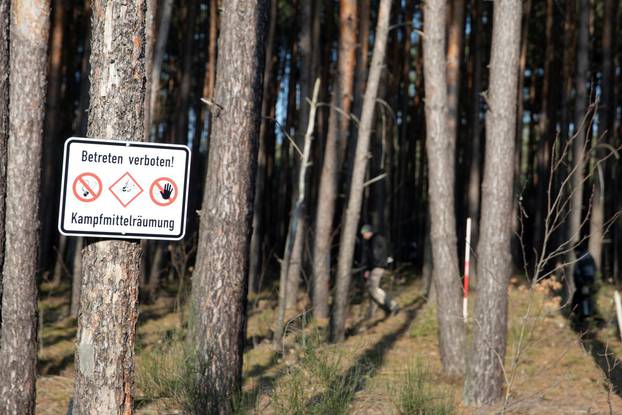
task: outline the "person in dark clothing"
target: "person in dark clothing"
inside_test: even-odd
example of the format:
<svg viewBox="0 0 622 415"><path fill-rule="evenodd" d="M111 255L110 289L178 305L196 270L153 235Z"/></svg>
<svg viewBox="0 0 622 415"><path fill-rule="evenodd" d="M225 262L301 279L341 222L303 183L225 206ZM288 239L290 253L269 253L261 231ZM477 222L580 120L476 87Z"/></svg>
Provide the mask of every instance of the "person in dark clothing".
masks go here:
<svg viewBox="0 0 622 415"><path fill-rule="evenodd" d="M572 310L578 317L583 319L592 316L594 312L592 296L596 272L596 265L594 259L584 246L575 248L575 252L577 260L574 270L573 277L576 289L572 301Z"/></svg>
<svg viewBox="0 0 622 415"><path fill-rule="evenodd" d="M365 268L364 277L367 281L368 291L372 299L387 312L392 314L396 314L400 308L398 304L387 295L385 291L380 288L380 283L387 270L387 266L392 259L388 255L388 248L386 240L382 235L375 233L370 225L364 225L361 229L361 234L363 239L362 254L362 264Z"/></svg>

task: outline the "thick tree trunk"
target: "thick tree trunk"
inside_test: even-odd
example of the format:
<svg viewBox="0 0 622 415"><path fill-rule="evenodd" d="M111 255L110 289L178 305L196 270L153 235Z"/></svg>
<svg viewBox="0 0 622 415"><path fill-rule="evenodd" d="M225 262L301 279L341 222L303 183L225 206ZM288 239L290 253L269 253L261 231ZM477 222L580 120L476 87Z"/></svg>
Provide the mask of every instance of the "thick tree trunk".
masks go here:
<svg viewBox="0 0 622 415"><path fill-rule="evenodd" d="M138 242L106 240L89 243L84 249L82 263L81 309L78 324L76 363L76 379L73 406L73 413L131 414L133 409L132 397L134 366L135 325L137 318L137 299L142 251ZM90 104L88 116L88 136L92 137L140 141L144 139L144 93L145 71L144 62L146 5L144 0L133 0L128 3L115 0L94 0L93 7L90 65Z"/></svg>
<svg viewBox="0 0 622 415"><path fill-rule="evenodd" d="M314 314L316 318L324 319L328 317L328 303L330 276L332 235L338 185L339 161L338 151L339 143L347 141L349 124L349 115L352 102L354 69L355 65L357 14L356 0L341 0L339 13L340 23L338 66L338 71L333 93L332 105L338 107L330 110L321 176L319 187L316 216L313 261L313 298Z"/></svg>
<svg viewBox="0 0 622 415"><path fill-rule="evenodd" d="M214 114L207 175L201 217L197 258L192 287L193 309L192 333L199 365L197 413L230 413L232 400L237 394L241 385L241 376L248 273L248 255L250 243L254 184L261 110L262 79L264 60L264 34L267 23L268 1L262 0L251 4L243 0L232 0L223 3L220 40L217 62L217 79L214 100L221 109L218 115Z"/></svg>
<svg viewBox="0 0 622 415"><path fill-rule="evenodd" d="M38 270L39 228L39 196L47 70L47 56L50 7L49 1L13 0L11 4L10 23L9 128L6 176L6 237L5 260L3 265L2 332L0 343L0 414L34 414L37 350L37 300L36 275ZM0 10L8 6L6 0ZM6 72L2 71L0 77L4 77Z"/></svg>
<svg viewBox="0 0 622 415"><path fill-rule="evenodd" d="M584 171L587 155L584 147L588 128L589 120L586 116L588 93L587 89L589 70L589 0L578 0L578 20L577 57L576 62L575 85L574 136L572 144L572 166L574 170L571 180L572 185L571 192L569 238L575 245L582 239Z"/></svg>
<svg viewBox="0 0 622 415"><path fill-rule="evenodd" d="M480 231L480 240L478 246L478 292L475 309L473 329L473 346L463 396L465 403L478 405L493 402L501 397L504 385L503 366L506 347L508 284L512 269L510 248L512 220L514 136L516 132L516 106L522 5L520 0L498 0L494 5L492 45L490 69L489 100L486 122L486 147Z"/></svg>
<svg viewBox="0 0 622 415"><path fill-rule="evenodd" d="M266 44L266 52L263 85L262 106L261 111L262 117L260 126L258 160L253 213L253 228L250 248L249 283L249 288L253 293L258 291L259 272L262 266L262 248L265 235L264 228L264 206L266 205L265 194L267 175L267 150L268 128L274 124L268 118L274 103L271 92L273 75L273 52L277 13L277 0L271 0L269 26Z"/></svg>
<svg viewBox="0 0 622 415"><path fill-rule="evenodd" d="M5 203L6 181L7 145L9 134L9 26L9 9L10 1L1 1L0 4L0 270L4 261L5 229ZM0 274L0 340L2 332L2 306L3 278Z"/></svg>
<svg viewBox="0 0 622 415"><path fill-rule="evenodd" d="M355 245L362 204L365 176L367 168L369 145L374 115L377 94L385 58L391 7L392 0L380 0L375 40L368 80L363 102L361 121L359 127L349 196L340 239L334 308L331 323L331 337L333 341L342 341L345 337L345 325L349 302L351 276Z"/></svg>
<svg viewBox="0 0 622 415"><path fill-rule="evenodd" d="M455 137L449 136L448 121L448 103L446 73L437 69L446 67L445 38L446 4L441 0L431 0L425 3L424 14L424 69L426 124L427 129L426 152L428 163L428 191L430 207L432 253L433 261L433 280L436 293L437 308L444 312L438 312L439 336L441 359L445 371L451 375L459 375L464 372L465 360L465 327L462 319L461 282L458 266L454 204L454 159Z"/></svg>

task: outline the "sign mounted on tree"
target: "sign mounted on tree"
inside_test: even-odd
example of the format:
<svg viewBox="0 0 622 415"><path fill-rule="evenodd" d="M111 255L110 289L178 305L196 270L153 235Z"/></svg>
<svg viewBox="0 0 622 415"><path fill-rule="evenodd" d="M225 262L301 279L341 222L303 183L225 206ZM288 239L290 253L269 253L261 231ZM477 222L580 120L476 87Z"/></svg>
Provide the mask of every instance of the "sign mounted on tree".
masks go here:
<svg viewBox="0 0 622 415"><path fill-rule="evenodd" d="M178 240L183 238L185 232L190 164L190 151L187 146L80 138L71 138L66 141L64 149L63 170L58 226L61 234L73 236L102 237L133 239L161 239Z"/></svg>

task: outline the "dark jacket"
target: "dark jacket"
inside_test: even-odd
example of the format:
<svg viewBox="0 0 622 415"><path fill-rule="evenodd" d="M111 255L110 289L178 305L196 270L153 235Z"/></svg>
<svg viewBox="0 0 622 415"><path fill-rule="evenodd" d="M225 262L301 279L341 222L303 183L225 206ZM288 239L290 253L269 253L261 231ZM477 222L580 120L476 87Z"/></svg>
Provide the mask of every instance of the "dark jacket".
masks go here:
<svg viewBox="0 0 622 415"><path fill-rule="evenodd" d="M573 278L574 276L575 285L579 288L585 286L590 286L594 284L596 271L596 267L595 262L593 258L589 252L585 251L577 254L578 259L575 265L574 273Z"/></svg>
<svg viewBox="0 0 622 415"><path fill-rule="evenodd" d="M367 270L371 270L374 268L386 268L388 264L387 262L388 254L388 248L386 240L381 234L373 234L373 236L368 240L363 239L362 264Z"/></svg>

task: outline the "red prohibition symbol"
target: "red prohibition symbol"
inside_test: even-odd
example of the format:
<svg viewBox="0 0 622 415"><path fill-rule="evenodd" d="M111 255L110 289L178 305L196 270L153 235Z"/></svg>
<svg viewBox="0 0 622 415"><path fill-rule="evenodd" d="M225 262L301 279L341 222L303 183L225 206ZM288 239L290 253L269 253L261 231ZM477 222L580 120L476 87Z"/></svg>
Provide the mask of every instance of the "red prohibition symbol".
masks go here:
<svg viewBox="0 0 622 415"><path fill-rule="evenodd" d="M152 201L157 205L165 207L170 205L176 200L178 193L178 188L175 182L171 179L167 177L160 177L151 184L149 193Z"/></svg>
<svg viewBox="0 0 622 415"><path fill-rule="evenodd" d="M93 173L86 172L77 176L72 185L74 196L79 200L86 203L95 201L101 194L103 186L100 178ZM93 185L97 182L97 186Z"/></svg>

